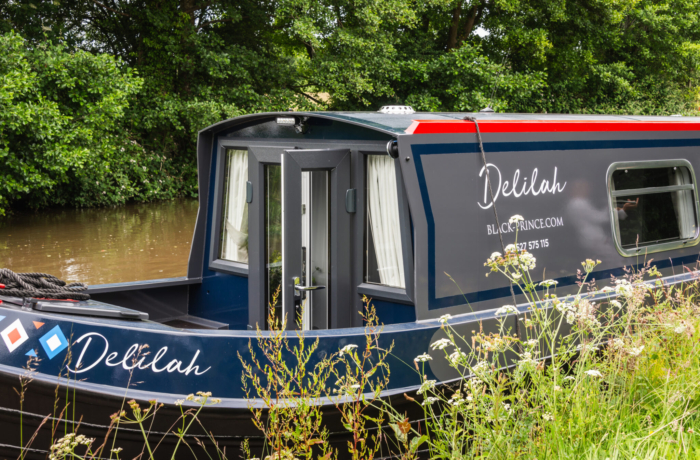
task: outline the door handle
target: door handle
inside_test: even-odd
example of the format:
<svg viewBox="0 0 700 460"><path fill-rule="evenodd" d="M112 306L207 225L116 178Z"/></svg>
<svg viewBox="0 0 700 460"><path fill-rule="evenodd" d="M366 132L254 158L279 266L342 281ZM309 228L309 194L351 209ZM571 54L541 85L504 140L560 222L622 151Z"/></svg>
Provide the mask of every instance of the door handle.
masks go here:
<svg viewBox="0 0 700 460"><path fill-rule="evenodd" d="M321 290L326 288L326 286L310 286L296 285L295 284L294 289L300 291L310 291Z"/></svg>

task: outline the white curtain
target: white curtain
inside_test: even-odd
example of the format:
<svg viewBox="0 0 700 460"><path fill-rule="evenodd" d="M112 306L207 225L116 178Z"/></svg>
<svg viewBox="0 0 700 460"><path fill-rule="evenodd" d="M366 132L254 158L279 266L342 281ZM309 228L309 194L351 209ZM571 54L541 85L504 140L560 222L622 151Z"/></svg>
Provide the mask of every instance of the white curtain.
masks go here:
<svg viewBox="0 0 700 460"><path fill-rule="evenodd" d="M405 287L404 269L402 252L397 187L397 183L394 160L386 155L369 155L367 163L368 197L368 208L369 218L376 256L381 284L403 288Z"/></svg>
<svg viewBox="0 0 700 460"><path fill-rule="evenodd" d="M693 199L693 192L690 190L685 190L672 193L674 206L679 225L680 237L682 239L694 238L696 230L696 220ZM684 167L676 167L674 172L673 185L681 185L692 184L689 171Z"/></svg>
<svg viewBox="0 0 700 460"><path fill-rule="evenodd" d="M246 185L248 178L248 152L244 150L227 150L227 157L226 184L224 207L224 221L221 248L221 259L244 263L248 262L247 244L248 230L248 207L246 201Z"/></svg>

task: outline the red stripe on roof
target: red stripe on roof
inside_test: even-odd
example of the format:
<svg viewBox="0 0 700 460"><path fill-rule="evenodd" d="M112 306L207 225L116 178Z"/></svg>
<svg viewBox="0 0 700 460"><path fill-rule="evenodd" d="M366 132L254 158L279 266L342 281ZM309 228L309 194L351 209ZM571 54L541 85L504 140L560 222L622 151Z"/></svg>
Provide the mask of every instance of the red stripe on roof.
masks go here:
<svg viewBox="0 0 700 460"><path fill-rule="evenodd" d="M481 133L513 133L536 132L608 132L612 131L621 132L648 131L700 131L700 123L695 122L639 121L619 121L561 120L478 120ZM406 130L406 134L443 134L472 133L476 132L474 123L466 120L415 120Z"/></svg>

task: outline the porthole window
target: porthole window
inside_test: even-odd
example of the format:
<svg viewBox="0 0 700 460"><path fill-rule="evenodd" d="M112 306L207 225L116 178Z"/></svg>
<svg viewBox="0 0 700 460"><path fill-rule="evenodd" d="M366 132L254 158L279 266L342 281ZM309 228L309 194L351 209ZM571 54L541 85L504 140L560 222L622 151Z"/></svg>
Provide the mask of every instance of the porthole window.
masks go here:
<svg viewBox="0 0 700 460"><path fill-rule="evenodd" d="M617 163L611 166L608 176L610 195L610 206L616 245L620 253L626 256L669 250L698 243L698 210L695 177L690 163L684 160Z"/></svg>

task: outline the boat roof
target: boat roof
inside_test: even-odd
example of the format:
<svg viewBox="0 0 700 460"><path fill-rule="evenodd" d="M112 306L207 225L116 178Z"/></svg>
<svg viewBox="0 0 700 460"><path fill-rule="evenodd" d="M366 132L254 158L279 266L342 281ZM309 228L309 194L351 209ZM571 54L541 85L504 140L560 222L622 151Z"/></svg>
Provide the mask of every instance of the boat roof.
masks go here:
<svg viewBox="0 0 700 460"><path fill-rule="evenodd" d="M700 131L700 117L667 116L606 115L500 113L482 112L477 113L453 112L417 112L410 114L391 114L376 112L337 112L329 111L307 112L294 112L290 111L250 114L219 122L202 131L218 131L222 129L230 129L236 125L265 120L278 116L313 117L335 120L372 129L393 135L466 133L475 132L474 124L464 117L471 117L476 119L482 132L556 132L591 131Z"/></svg>

